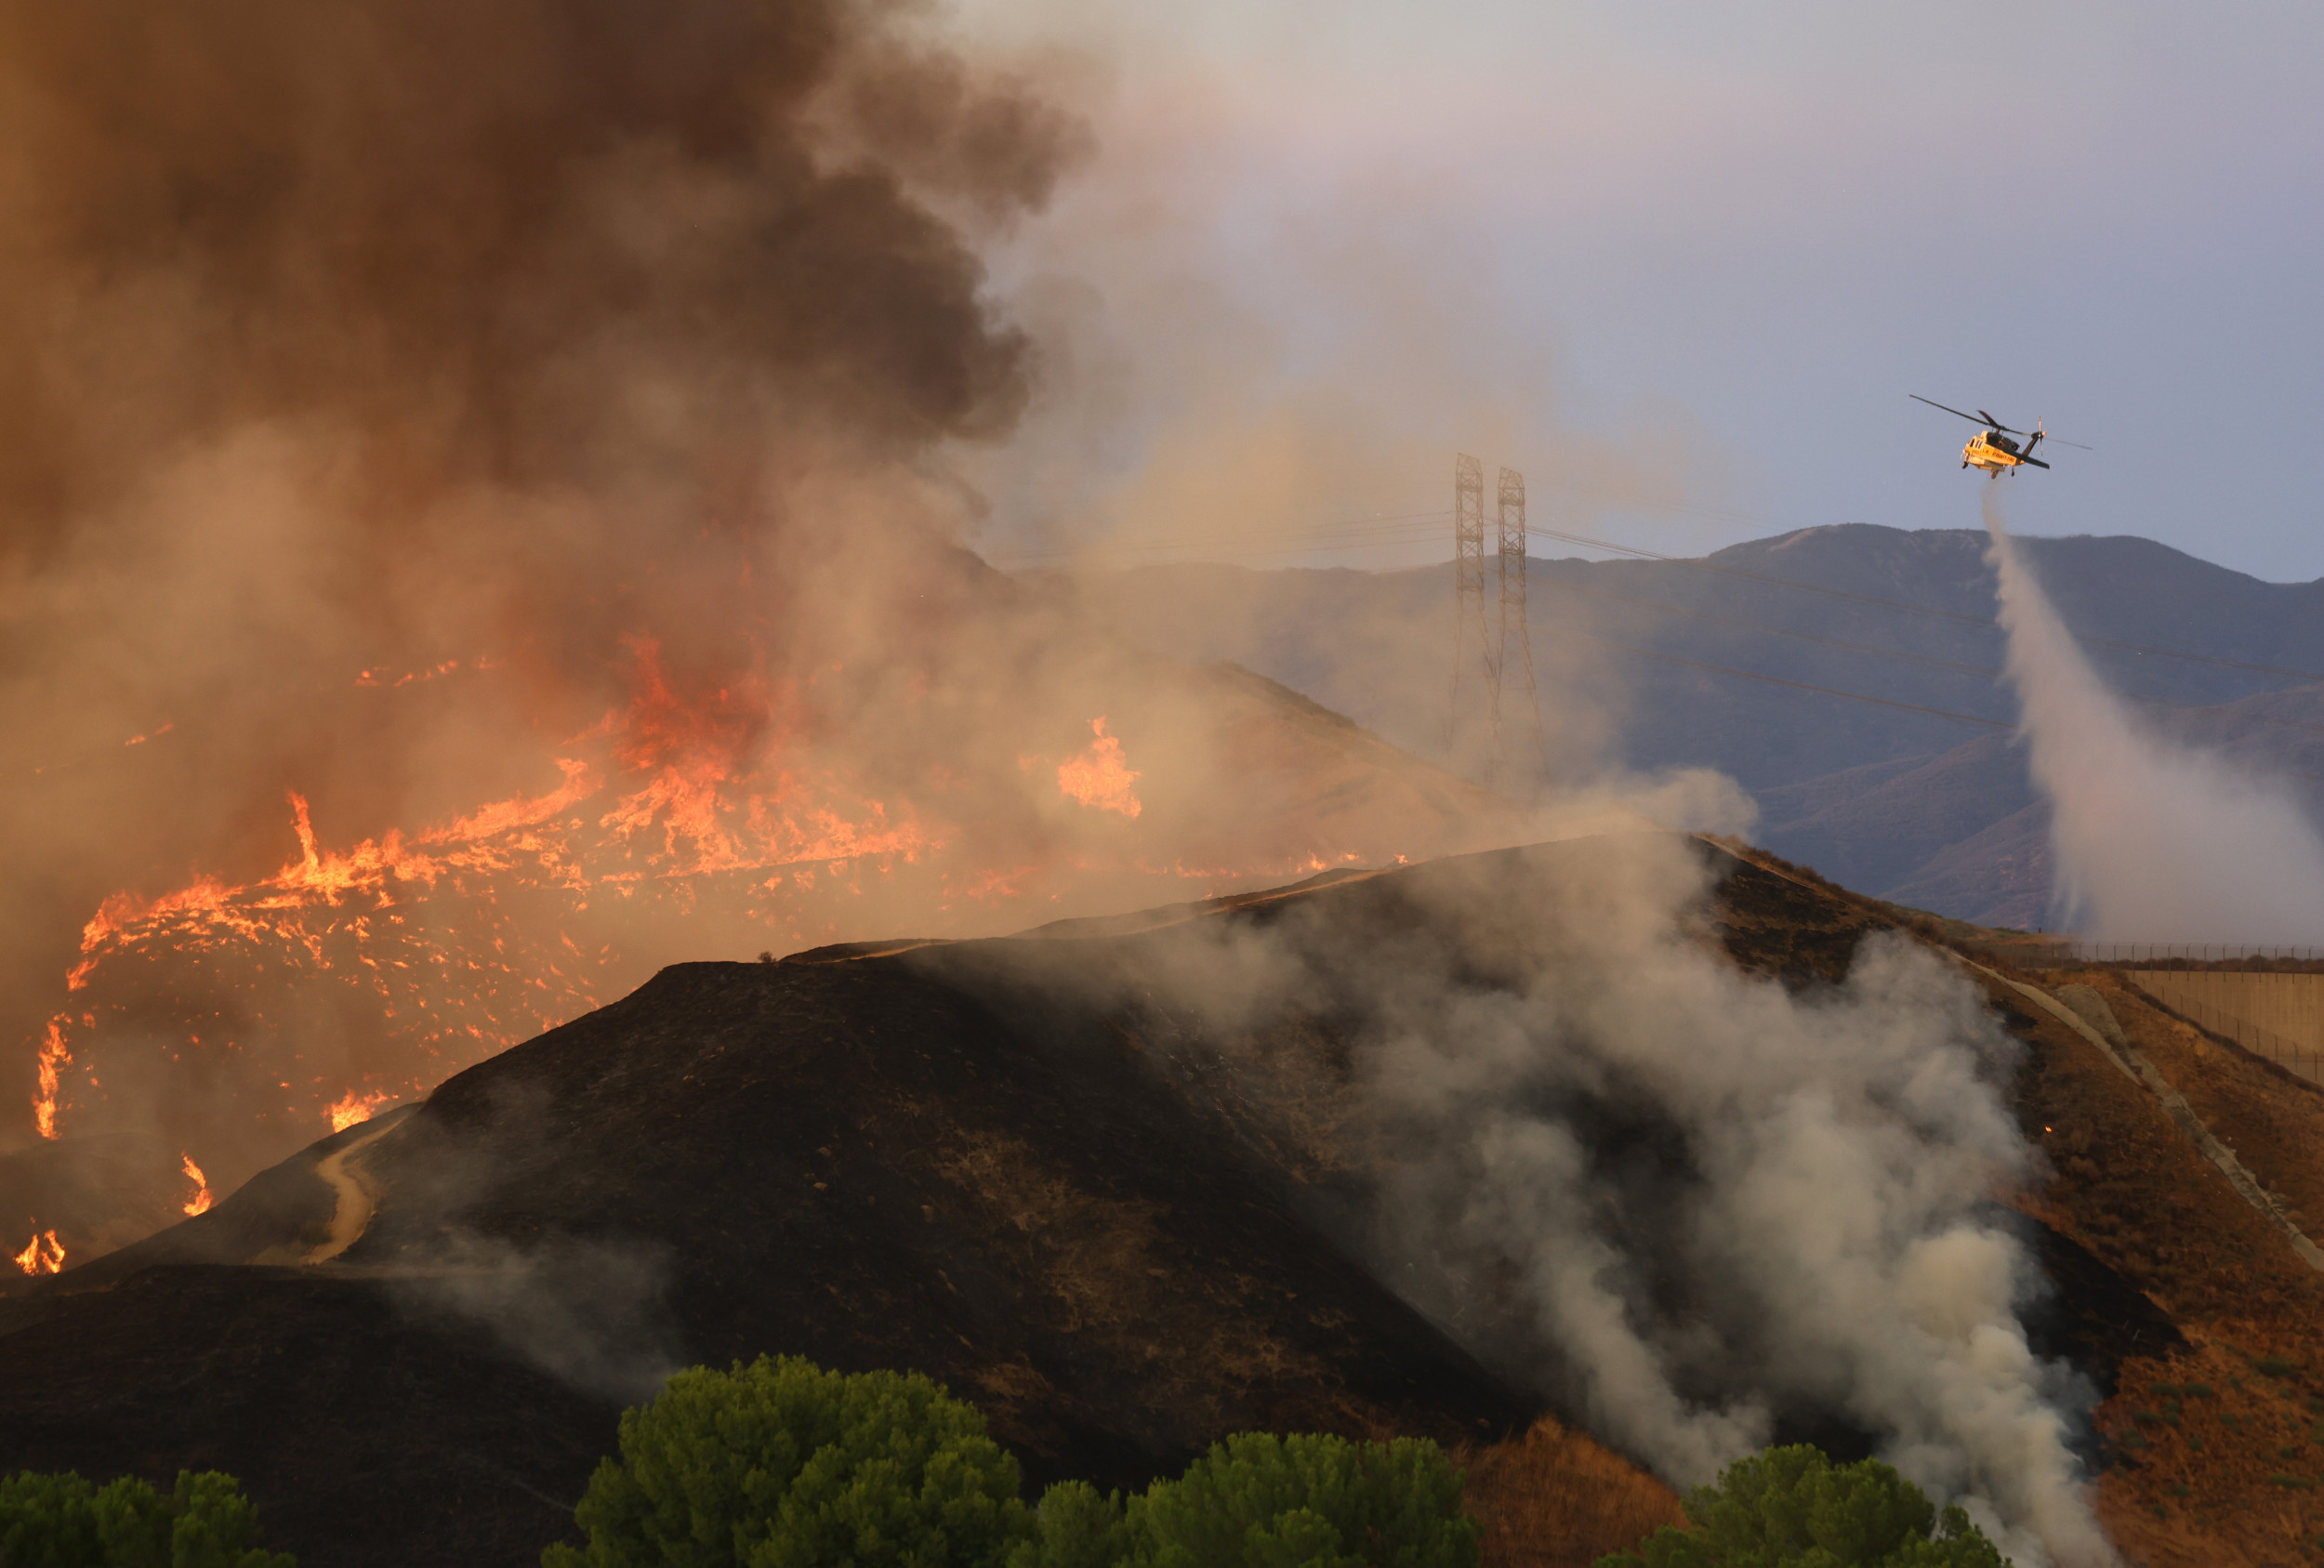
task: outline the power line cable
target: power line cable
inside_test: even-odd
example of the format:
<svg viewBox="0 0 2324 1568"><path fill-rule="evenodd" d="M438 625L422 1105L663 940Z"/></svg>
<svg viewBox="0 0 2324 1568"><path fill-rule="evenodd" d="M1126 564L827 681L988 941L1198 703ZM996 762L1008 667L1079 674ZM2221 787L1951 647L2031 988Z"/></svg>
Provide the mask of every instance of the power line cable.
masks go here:
<svg viewBox="0 0 2324 1568"><path fill-rule="evenodd" d="M1022 553L993 563L1004 569L1063 560L1103 560L1109 557L1150 554L1220 546L1248 551L1255 541L1285 540L1293 541L1276 549L1261 545L1254 553L1292 553L1314 547L1352 547L1368 543L1419 542L1438 537L1438 530L1422 524L1441 524L1452 517L1449 507L1430 510L1345 519L1324 523L1144 542L1106 542L1086 546L1062 546Z"/></svg>

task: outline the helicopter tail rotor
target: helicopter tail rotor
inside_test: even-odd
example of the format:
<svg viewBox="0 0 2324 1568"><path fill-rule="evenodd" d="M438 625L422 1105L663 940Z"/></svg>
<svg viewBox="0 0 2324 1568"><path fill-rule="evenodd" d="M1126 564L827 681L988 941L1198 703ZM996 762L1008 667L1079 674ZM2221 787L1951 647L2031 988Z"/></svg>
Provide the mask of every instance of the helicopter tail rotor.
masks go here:
<svg viewBox="0 0 2324 1568"><path fill-rule="evenodd" d="M2093 447L2050 436L2042 427L2041 421L2038 419L2036 431L2031 439L2036 442L2048 439L2054 445L2067 446L2085 451L2095 451ZM2027 450L2031 450L2030 444Z"/></svg>

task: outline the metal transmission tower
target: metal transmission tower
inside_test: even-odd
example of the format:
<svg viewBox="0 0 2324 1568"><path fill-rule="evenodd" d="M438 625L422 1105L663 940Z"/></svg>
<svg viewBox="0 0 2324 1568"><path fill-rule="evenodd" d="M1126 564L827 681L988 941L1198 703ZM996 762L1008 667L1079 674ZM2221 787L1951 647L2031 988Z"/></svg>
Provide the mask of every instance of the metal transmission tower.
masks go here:
<svg viewBox="0 0 2324 1568"><path fill-rule="evenodd" d="M1499 469L1498 487L1498 561L1499 589L1497 653L1494 660L1497 692L1494 711L1496 751L1504 784L1532 784L1543 763L1544 737L1529 640L1526 589L1526 530L1525 481L1521 474L1505 467ZM1498 688L1503 685L1522 686L1520 712L1525 722L1524 766L1512 773L1508 744L1502 729Z"/></svg>
<svg viewBox="0 0 2324 1568"><path fill-rule="evenodd" d="M1488 630L1485 609L1484 582L1485 565L1482 463L1473 456L1457 454L1455 466L1456 633L1451 697L1447 714L1446 747L1456 758L1463 740L1464 693L1472 706L1480 693L1486 700L1496 752L1499 748L1499 680L1498 648Z"/></svg>

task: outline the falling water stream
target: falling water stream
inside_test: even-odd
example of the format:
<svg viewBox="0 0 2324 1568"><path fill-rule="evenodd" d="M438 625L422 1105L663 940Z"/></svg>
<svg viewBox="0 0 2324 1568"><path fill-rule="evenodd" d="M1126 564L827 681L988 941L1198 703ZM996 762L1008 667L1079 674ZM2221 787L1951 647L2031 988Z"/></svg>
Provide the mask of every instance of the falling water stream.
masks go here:
<svg viewBox="0 0 2324 1568"><path fill-rule="evenodd" d="M2008 645L2006 669L2022 703L2019 728L2033 780L2053 807L2053 907L2059 924L2099 939L2172 942L2311 943L2324 941L2324 842L2289 785L2215 752L2172 741L2138 719L2093 670L2007 532L1996 477L1985 482L1982 504Z"/></svg>

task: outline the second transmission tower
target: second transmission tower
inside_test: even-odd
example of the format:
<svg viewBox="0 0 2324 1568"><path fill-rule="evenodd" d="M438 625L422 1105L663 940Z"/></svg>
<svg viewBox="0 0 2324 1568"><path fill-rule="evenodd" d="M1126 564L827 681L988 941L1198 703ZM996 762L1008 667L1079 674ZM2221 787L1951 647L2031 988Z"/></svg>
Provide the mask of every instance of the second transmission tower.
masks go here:
<svg viewBox="0 0 2324 1568"><path fill-rule="evenodd" d="M1498 487L1498 556L1499 597L1496 654L1493 660L1496 692L1493 709L1495 750L1503 785L1530 784L1538 779L1544 761L1542 727L1529 639L1526 589L1527 543L1525 486L1522 474L1506 467L1499 468ZM1514 768L1499 698L1504 685L1516 704L1520 740Z"/></svg>

